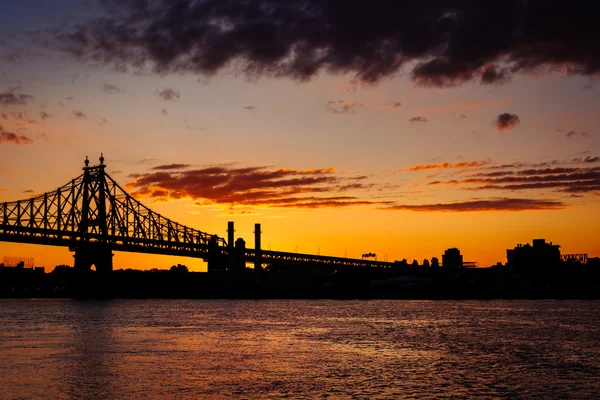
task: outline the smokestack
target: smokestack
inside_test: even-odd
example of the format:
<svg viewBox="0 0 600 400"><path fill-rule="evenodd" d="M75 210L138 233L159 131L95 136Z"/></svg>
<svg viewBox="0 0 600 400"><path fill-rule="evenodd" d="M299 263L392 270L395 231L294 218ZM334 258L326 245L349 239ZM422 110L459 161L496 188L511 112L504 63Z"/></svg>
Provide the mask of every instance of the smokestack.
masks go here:
<svg viewBox="0 0 600 400"><path fill-rule="evenodd" d="M228 230L227 228L228 236L228 246L230 249L233 248L234 244L234 231L235 233L234 227L234 223L233 221L229 221L228 224Z"/></svg>
<svg viewBox="0 0 600 400"><path fill-rule="evenodd" d="M256 222L254 231L255 235L255 258L254 267L255 271L259 271L261 269L262 265L262 261L261 240L261 224Z"/></svg>

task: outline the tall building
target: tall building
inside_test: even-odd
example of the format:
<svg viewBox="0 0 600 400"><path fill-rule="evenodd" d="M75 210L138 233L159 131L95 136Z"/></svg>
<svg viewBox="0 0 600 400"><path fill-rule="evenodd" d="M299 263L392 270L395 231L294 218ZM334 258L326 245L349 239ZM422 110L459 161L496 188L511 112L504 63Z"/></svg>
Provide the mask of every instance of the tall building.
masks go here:
<svg viewBox="0 0 600 400"><path fill-rule="evenodd" d="M526 271L541 270L547 268L552 268L558 266L561 260L560 251L560 246L552 243L546 243L545 239L533 239L532 245L526 244L525 245L519 244L513 249L507 249L507 266L512 268L516 271Z"/></svg>
<svg viewBox="0 0 600 400"><path fill-rule="evenodd" d="M463 268L463 256L460 254L460 250L456 248L448 248L442 256L442 266L446 268Z"/></svg>

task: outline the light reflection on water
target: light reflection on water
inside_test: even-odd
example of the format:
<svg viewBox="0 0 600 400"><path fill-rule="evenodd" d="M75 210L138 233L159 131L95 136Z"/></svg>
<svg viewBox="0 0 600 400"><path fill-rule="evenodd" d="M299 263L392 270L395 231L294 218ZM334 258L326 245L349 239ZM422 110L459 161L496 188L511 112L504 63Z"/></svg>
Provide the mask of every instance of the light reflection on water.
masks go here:
<svg viewBox="0 0 600 400"><path fill-rule="evenodd" d="M263 398L495 398L499 397L558 398L591 398L599 396L600 384L600 301L323 301L125 300L80 302L67 300L0 300L0 399L56 399Z"/></svg>

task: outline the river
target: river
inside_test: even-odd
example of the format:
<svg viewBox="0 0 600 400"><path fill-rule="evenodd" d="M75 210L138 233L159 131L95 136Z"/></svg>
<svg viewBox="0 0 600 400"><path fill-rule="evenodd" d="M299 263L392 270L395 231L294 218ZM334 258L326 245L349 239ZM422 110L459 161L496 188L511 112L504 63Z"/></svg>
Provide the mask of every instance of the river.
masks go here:
<svg viewBox="0 0 600 400"><path fill-rule="evenodd" d="M261 301L205 300L120 300L98 301L50 300L0 300L0 399L247 399L278 398L299 399L502 398L600 398L600 301L341 301L269 300Z"/></svg>

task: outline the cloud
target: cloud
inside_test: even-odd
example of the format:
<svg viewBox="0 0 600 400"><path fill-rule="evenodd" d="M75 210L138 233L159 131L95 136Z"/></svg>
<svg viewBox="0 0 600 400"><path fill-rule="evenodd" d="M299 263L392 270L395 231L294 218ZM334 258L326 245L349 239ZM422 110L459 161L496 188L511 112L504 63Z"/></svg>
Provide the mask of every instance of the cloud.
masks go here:
<svg viewBox="0 0 600 400"><path fill-rule="evenodd" d="M0 106L27 105L29 101L33 100L33 96L25 94L16 94L10 91L4 93L0 93Z"/></svg>
<svg viewBox="0 0 600 400"><path fill-rule="evenodd" d="M494 65L489 65L484 67L481 76L481 84L501 84L510 81L510 72L505 68L498 68Z"/></svg>
<svg viewBox="0 0 600 400"><path fill-rule="evenodd" d="M408 168L408 172L409 171L413 172L418 171L436 169L459 168L477 167L481 167L490 163L486 161L466 161L464 162L459 162L454 164L447 162L436 164L421 164L412 166Z"/></svg>
<svg viewBox="0 0 600 400"><path fill-rule="evenodd" d="M105 83L102 86L103 91L108 94L111 94L120 93L120 88L117 86Z"/></svg>
<svg viewBox="0 0 600 400"><path fill-rule="evenodd" d="M40 119L44 120L48 119L52 117L53 116L46 112L42 112L38 113L40 114Z"/></svg>
<svg viewBox="0 0 600 400"><path fill-rule="evenodd" d="M79 110L73 110L72 112L74 116L78 119L84 120L82 119L87 119L87 115L83 112Z"/></svg>
<svg viewBox="0 0 600 400"><path fill-rule="evenodd" d="M163 109L162 108L161 113L162 115L167 116L169 114L168 111L169 110Z"/></svg>
<svg viewBox="0 0 600 400"><path fill-rule="evenodd" d="M409 122L413 123L417 123L428 122L428 119L426 117L420 116L415 116L410 119Z"/></svg>
<svg viewBox="0 0 600 400"><path fill-rule="evenodd" d="M26 136L21 134L17 134L12 132L6 131L2 125L0 125L0 143L10 143L19 145L24 144L29 144L33 143L33 140Z"/></svg>
<svg viewBox="0 0 600 400"><path fill-rule="evenodd" d="M248 111L253 111L257 109L257 107L253 105L250 105L242 107Z"/></svg>
<svg viewBox="0 0 600 400"><path fill-rule="evenodd" d="M587 132L579 132L572 130L565 134L565 136L568 138L580 137L587 138L591 137L591 134Z"/></svg>
<svg viewBox="0 0 600 400"><path fill-rule="evenodd" d="M150 168L153 170L171 170L184 169L189 167L191 165L187 164L169 164L167 165L161 165Z"/></svg>
<svg viewBox="0 0 600 400"><path fill-rule="evenodd" d="M181 96L179 91L175 89L170 88L166 88L158 93L159 97L166 101L171 101L178 100Z"/></svg>
<svg viewBox="0 0 600 400"><path fill-rule="evenodd" d="M524 164L520 164L520 168L504 171L493 170L498 166L487 167L488 171L447 180L443 181L439 180L426 182L425 186L438 186L442 185L461 186L466 190L489 190L512 191L535 190L550 190L573 193L592 192L600 190L600 167L568 167L562 166L538 168L522 168ZM600 161L598 157L588 157L588 164ZM585 159L577 159L577 163L567 162L571 164L586 164ZM547 166L548 163L541 163Z"/></svg>
<svg viewBox="0 0 600 400"><path fill-rule="evenodd" d="M379 108L379 110L384 110L398 108L402 105L402 103L398 101L394 102L391 102Z"/></svg>
<svg viewBox="0 0 600 400"><path fill-rule="evenodd" d="M151 197L163 202L172 199L190 198L196 200L197 205L207 205L211 204L278 207L288 208L292 207L301 208L336 207L359 206L374 204L386 204L390 202L374 201L350 195L325 196L318 194L366 190L370 189L371 185L355 185L356 180L363 177L353 176L349 177L337 172L334 168L297 170L288 168L272 169L265 167L257 167L235 168L227 166L210 166L199 169L186 169L186 165L172 164L152 168L152 172L129 175L133 180L126 185L136 197Z"/></svg>
<svg viewBox="0 0 600 400"><path fill-rule="evenodd" d="M441 87L456 85L475 80L485 84L501 82L509 79L511 74L562 69L573 75L594 75L600 71L600 56L597 51L600 32L594 28L600 5L585 0L569 6L567 19L563 3L541 0L479 3L454 0L446 1L434 0L421 2L385 1L296 0L230 1L215 0L145 1L123 1L105 0L106 15L56 30L55 39L59 48L82 60L109 65L120 71L131 69L138 70L149 64L156 73L195 73L209 76L227 68L254 78L261 76L287 77L297 80L306 80L323 72L353 75L353 79L372 84L407 68L416 84Z"/></svg>
<svg viewBox="0 0 600 400"><path fill-rule="evenodd" d="M494 124L498 130L498 131L509 130L514 128L520 124L520 118L515 114L505 113L501 113L494 122Z"/></svg>
<svg viewBox="0 0 600 400"><path fill-rule="evenodd" d="M350 102L343 100L336 101L328 101L326 104L326 111L331 113L338 114L354 114L356 113L365 106L361 103L355 102Z"/></svg>
<svg viewBox="0 0 600 400"><path fill-rule="evenodd" d="M20 112L9 112L10 116L17 120L24 122L28 124L35 124L38 122L28 117L27 113L19 111ZM7 114L3 114L4 116Z"/></svg>
<svg viewBox="0 0 600 400"><path fill-rule="evenodd" d="M475 200L452 203L424 204L416 205L396 205L383 208L389 210L424 212L471 212L494 211L519 211L542 210L558 210L567 207L563 202L556 201L529 199L511 198L499 198L487 200Z"/></svg>

